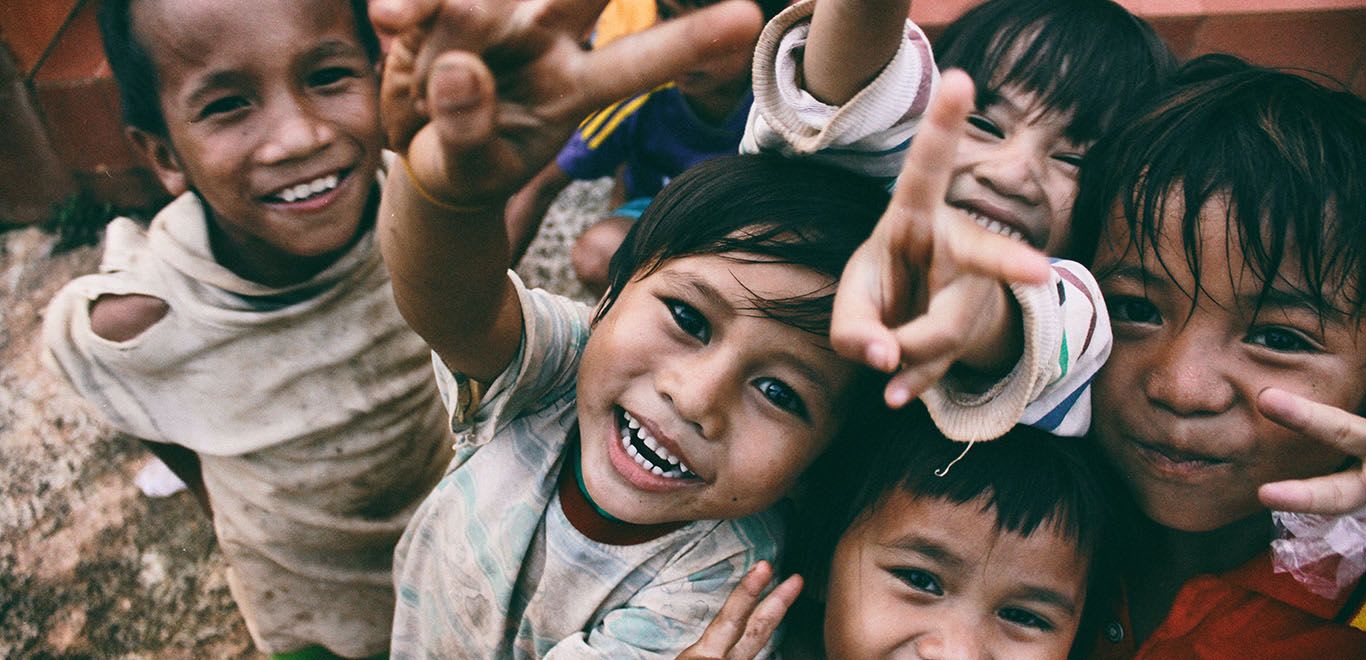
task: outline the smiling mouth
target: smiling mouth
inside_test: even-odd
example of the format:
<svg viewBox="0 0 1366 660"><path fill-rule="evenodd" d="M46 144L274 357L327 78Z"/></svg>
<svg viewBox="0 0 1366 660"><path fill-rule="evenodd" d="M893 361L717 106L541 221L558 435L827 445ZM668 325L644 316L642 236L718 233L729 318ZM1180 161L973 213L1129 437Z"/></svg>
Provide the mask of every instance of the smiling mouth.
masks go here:
<svg viewBox="0 0 1366 660"><path fill-rule="evenodd" d="M277 203L289 203L304 202L332 191L336 189L348 174L350 170L341 170L331 174L320 177L310 181L291 186L265 197L267 201Z"/></svg>
<svg viewBox="0 0 1366 660"><path fill-rule="evenodd" d="M620 432L620 442L627 455L644 470L660 477L684 480L701 478L689 470L687 466L663 446L633 417L623 409L618 409L618 424Z"/></svg>
<svg viewBox="0 0 1366 660"><path fill-rule="evenodd" d="M1161 470L1174 473L1185 474L1190 474L1227 465L1232 461L1194 454L1130 439L1131 443L1142 457Z"/></svg>

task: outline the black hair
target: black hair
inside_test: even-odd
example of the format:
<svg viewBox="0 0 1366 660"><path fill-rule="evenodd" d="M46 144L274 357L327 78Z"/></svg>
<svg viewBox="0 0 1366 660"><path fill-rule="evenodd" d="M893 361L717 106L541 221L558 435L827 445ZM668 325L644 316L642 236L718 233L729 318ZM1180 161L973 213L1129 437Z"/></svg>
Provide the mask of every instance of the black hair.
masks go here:
<svg viewBox="0 0 1366 660"><path fill-rule="evenodd" d="M1030 426L1018 425L996 440L969 445L947 439L932 422L922 403L914 403L899 411L882 410L847 424L833 449L811 467L788 548L787 568L802 574L815 594L825 590L837 544L849 529L881 508L895 492L960 505L973 505L994 516L996 531L1028 537L1041 529L1076 542L1078 556L1089 560L1086 601L1072 655L1088 652L1106 617L1112 615L1125 562L1123 552L1129 544L1137 517L1122 483L1101 454L1095 442L1085 438L1055 436ZM824 609L807 598L794 613L797 623L808 629L819 629Z"/></svg>
<svg viewBox="0 0 1366 660"><path fill-rule="evenodd" d="M1194 59L1180 71L1176 86L1121 131L1100 141L1086 158L1075 215L1090 234L1077 237L1094 252L1098 240L1109 240L1109 219L1121 213L1128 226L1129 246L1146 256L1158 242L1166 222L1179 222L1186 262L1196 282L1196 290L1187 292L1195 303L1200 292L1200 214L1211 201L1226 202L1225 229L1229 249L1238 249L1262 282L1259 308L1289 260L1297 270L1305 290L1298 292L1325 317L1334 312L1360 318L1366 279L1366 166L1366 101L1344 90L1335 90L1296 74L1255 66L1225 54ZM1345 296L1346 310L1337 306Z"/></svg>
<svg viewBox="0 0 1366 660"><path fill-rule="evenodd" d="M667 261L685 256L711 254L739 261L768 262L797 265L827 275L831 281L823 289L789 299L769 300L754 296L754 311L802 330L824 336L828 335L835 286L851 254L868 236L890 199L885 189L872 180L827 165L769 155L739 155L712 159L691 168L665 186L630 230L609 264L609 288L598 315L608 313L622 289L632 280L646 276Z"/></svg>
<svg viewBox="0 0 1366 660"><path fill-rule="evenodd" d="M973 79L979 109L991 105L1003 87L1016 87L1036 95L1039 107L1074 113L1067 136L1077 142L1090 142L1122 122L1126 110L1156 94L1175 69L1176 61L1168 48L1147 23L1111 0L992 0L975 7L950 24L934 44L939 67L964 69Z"/></svg>
<svg viewBox="0 0 1366 660"><path fill-rule="evenodd" d="M98 13L98 19L105 54L118 87L123 109L123 120L128 125L156 135L166 136L167 128L160 103L157 74L153 61L145 46L137 41L132 22L132 0L102 0ZM367 0L348 0L354 19L358 40L372 64L378 62L380 55L379 40L368 17Z"/></svg>

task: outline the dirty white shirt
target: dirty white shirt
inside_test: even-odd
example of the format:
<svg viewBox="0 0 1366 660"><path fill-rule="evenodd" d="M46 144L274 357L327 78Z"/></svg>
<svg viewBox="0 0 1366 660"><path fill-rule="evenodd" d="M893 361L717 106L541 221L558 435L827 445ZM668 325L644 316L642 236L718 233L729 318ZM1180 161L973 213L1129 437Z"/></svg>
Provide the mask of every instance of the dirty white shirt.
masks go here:
<svg viewBox="0 0 1366 660"><path fill-rule="evenodd" d="M473 407L471 382L433 358L458 442L452 468L415 514L395 554L395 579L398 598L394 624L392 658L673 658L698 639L734 587L757 560L774 560L782 536L778 516L772 511L737 520L697 520L660 538L634 545L608 545L587 538L568 522L559 500L557 487L566 452L576 450L567 441L577 420L575 390L579 360L589 332L589 307L540 290L527 290L511 272L523 311L524 327L520 351Z"/></svg>
<svg viewBox="0 0 1366 660"><path fill-rule="evenodd" d="M442 473L453 451L424 342L407 328L394 305L387 275L371 231L333 265L306 282L278 289L242 279L213 260L201 200L186 193L161 210L146 232L128 218L110 223L100 272L73 280L50 302L44 325L45 360L120 431L149 441L179 444L197 452L214 512L215 531L229 566L229 585L259 649L271 654L319 644L348 657L384 653L392 617L391 552L413 510ZM107 294L142 294L166 301L168 314L136 338L122 342L109 341L91 332L90 303Z"/></svg>

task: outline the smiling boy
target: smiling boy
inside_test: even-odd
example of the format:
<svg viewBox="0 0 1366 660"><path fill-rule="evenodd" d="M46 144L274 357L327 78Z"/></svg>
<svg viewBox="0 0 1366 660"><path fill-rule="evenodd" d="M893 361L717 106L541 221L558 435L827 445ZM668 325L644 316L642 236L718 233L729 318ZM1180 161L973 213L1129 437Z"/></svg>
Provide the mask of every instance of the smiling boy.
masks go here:
<svg viewBox="0 0 1366 660"><path fill-rule="evenodd" d="M395 307L373 234L382 134L378 123L377 43L362 2L331 0L208 1L204 0L110 0L99 14L108 56L122 94L130 135L174 200L144 229L124 218L110 223L101 272L72 281L52 300L44 323L47 358L117 429L143 440L206 494L233 596L259 649L269 654L313 649L355 658L386 652L394 598L390 581L392 549L414 507L440 476L450 454L439 398L421 340L407 330Z"/></svg>

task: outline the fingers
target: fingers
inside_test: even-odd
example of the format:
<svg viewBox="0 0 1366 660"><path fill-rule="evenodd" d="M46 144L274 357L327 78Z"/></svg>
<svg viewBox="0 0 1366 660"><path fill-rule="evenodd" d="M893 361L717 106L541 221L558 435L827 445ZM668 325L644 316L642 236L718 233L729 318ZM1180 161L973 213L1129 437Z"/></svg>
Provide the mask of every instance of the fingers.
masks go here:
<svg viewBox="0 0 1366 660"><path fill-rule="evenodd" d="M793 574L781 583L761 601L750 616L741 639L734 645L727 657L733 660L749 660L758 656L760 652L769 642L778 626L798 595L803 585L802 577Z"/></svg>
<svg viewBox="0 0 1366 660"><path fill-rule="evenodd" d="M1272 421L1360 459L1366 454L1366 419L1335 407L1315 402L1276 388L1268 388L1260 393L1257 403L1259 410ZM1366 467L1355 465L1343 472L1313 479L1275 482L1263 485L1259 490L1259 498L1268 507L1279 510L1333 515L1351 512L1366 505Z"/></svg>
<svg viewBox="0 0 1366 660"><path fill-rule="evenodd" d="M383 34L396 35L414 29L436 17L442 3L441 0L369 0L368 5L369 18L377 31Z"/></svg>
<svg viewBox="0 0 1366 660"><path fill-rule="evenodd" d="M760 561L754 565L727 599L700 639L683 653L679 658L748 660L756 656L766 646L777 626L800 592L802 581L799 576L792 575L761 600L761 595L773 576L772 566L766 561Z"/></svg>
<svg viewBox="0 0 1366 660"><path fill-rule="evenodd" d="M1352 456L1361 457L1366 456L1366 419L1338 408L1313 401L1276 388L1267 388L1260 393L1257 402L1260 411L1270 419L1281 425L1322 442Z"/></svg>
<svg viewBox="0 0 1366 660"><path fill-rule="evenodd" d="M1259 500L1270 509L1303 513L1314 513L1326 515L1339 515L1353 512L1366 506L1366 473L1359 467L1335 474L1306 480L1281 481L1262 485L1258 491Z"/></svg>
<svg viewBox="0 0 1366 660"><path fill-rule="evenodd" d="M733 56L737 52L752 52L763 19L756 4L747 0L728 0L659 24L647 30L617 39L601 49L586 53L575 78L581 96L576 106L585 113L634 93L666 82L713 57ZM565 0L586 2L590 0Z"/></svg>
<svg viewBox="0 0 1366 660"><path fill-rule="evenodd" d="M1051 270L1047 257L1036 249L1023 242L986 230L965 217L956 223L953 231L939 231L939 240L943 240L954 267L963 272L984 276L1002 282L1012 282L1022 284L1043 284L1049 281Z"/></svg>
<svg viewBox="0 0 1366 660"><path fill-rule="evenodd" d="M892 205L909 214L910 221L907 225L930 222L945 198L951 176L958 141L963 135L965 118L974 106L973 87L970 78L960 71L952 70L943 74L939 87L921 123L900 174L893 196Z"/></svg>
<svg viewBox="0 0 1366 660"><path fill-rule="evenodd" d="M835 352L848 359L863 363L887 374L896 369L901 359L895 336L886 324L884 310L897 304L897 293L907 288L887 269L896 265L884 263L889 260L887 251L880 247L879 238L875 236L863 244L850 259L841 278L833 305L830 339Z"/></svg>
<svg viewBox="0 0 1366 660"><path fill-rule="evenodd" d="M431 120L449 157L464 158L470 149L489 141L494 130L494 83L492 75L479 57L467 52L453 51L442 54L435 62L427 84L427 101Z"/></svg>

